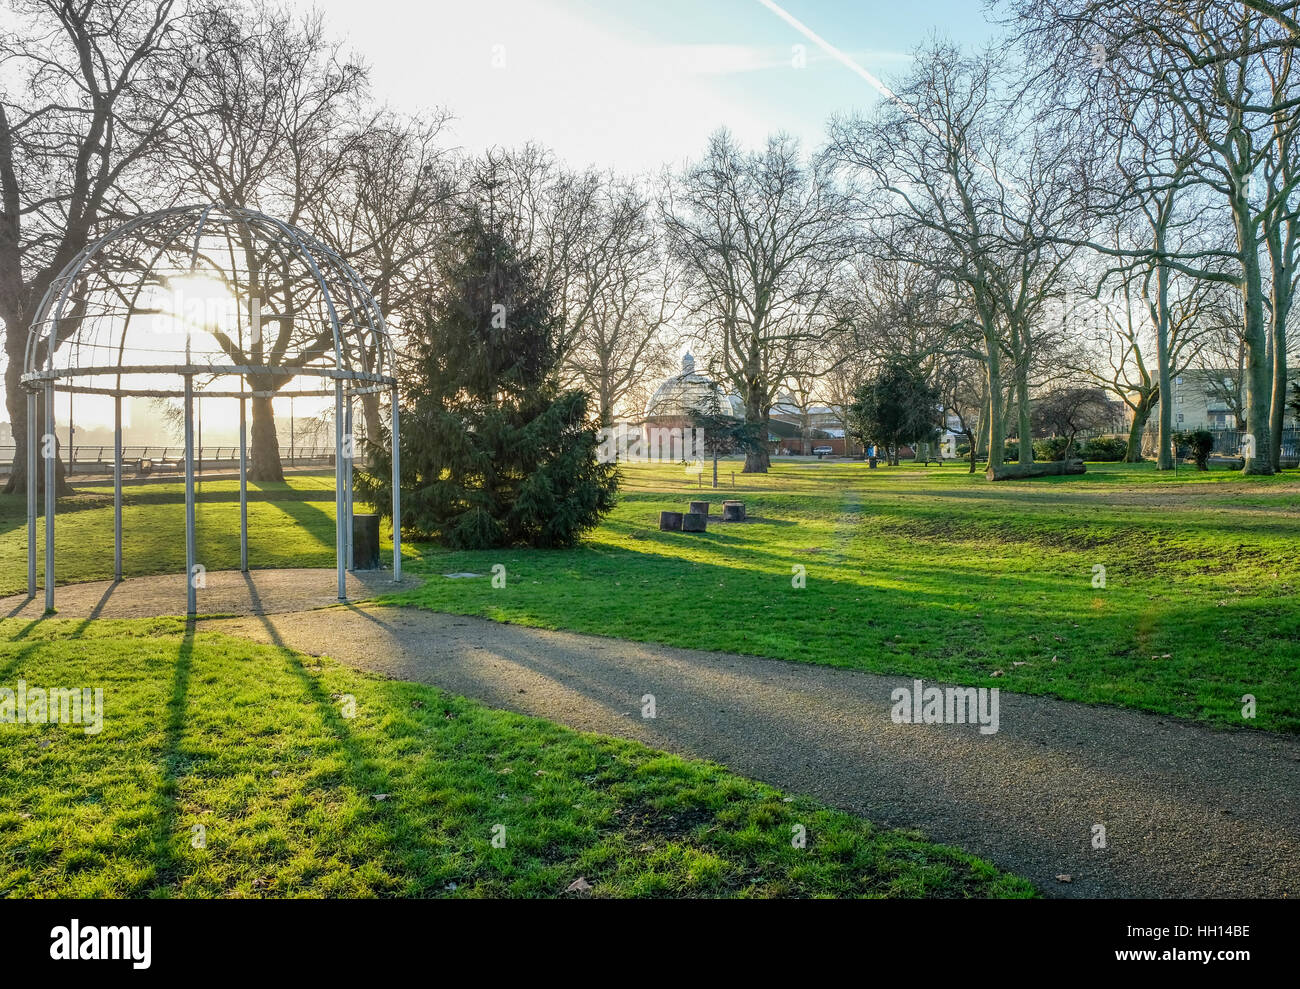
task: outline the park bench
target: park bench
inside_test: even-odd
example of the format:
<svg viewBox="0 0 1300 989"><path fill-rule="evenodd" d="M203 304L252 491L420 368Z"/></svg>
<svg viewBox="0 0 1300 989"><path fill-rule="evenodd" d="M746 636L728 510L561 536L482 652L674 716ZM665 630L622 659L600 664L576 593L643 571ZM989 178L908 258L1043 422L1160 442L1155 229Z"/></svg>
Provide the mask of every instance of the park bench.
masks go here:
<svg viewBox="0 0 1300 989"><path fill-rule="evenodd" d="M137 462L137 475L146 476L156 473L176 473L182 470L182 464L176 460L168 460L152 458L140 458Z"/></svg>

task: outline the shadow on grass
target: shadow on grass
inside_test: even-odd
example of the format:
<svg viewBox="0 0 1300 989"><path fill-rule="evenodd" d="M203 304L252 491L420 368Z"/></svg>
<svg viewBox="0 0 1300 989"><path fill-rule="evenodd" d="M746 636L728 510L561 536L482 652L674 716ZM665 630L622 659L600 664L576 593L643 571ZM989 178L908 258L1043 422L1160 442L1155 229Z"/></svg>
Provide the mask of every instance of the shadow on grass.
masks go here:
<svg viewBox="0 0 1300 989"><path fill-rule="evenodd" d="M180 785L184 760L182 749L184 737L193 659L195 630L193 623L187 622L177 652L173 673L171 694L166 704L164 737L160 760L162 779L153 797L154 825L151 841L151 855L154 865L154 874L143 894L148 897L162 896L170 892L180 874L177 851Z"/></svg>

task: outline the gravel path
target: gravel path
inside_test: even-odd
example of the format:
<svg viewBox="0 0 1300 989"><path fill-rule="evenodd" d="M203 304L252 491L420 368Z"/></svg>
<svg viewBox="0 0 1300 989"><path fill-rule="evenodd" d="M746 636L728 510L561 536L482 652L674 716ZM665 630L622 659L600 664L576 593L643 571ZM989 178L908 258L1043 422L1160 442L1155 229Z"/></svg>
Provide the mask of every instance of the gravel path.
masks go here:
<svg viewBox="0 0 1300 989"><path fill-rule="evenodd" d="M1153 715L1002 692L999 732L986 736L970 725L893 725L889 692L912 680L738 655L703 652L542 630L417 610L350 605L321 611L205 621L202 627L292 647L393 677L421 681L504 708L722 763L732 770L864 815L882 824L918 828L932 838L966 848L1036 882L1048 895L1088 897L1276 897L1300 895L1300 739L1249 731L1220 732ZM642 718L642 696L655 695L657 718ZM1106 848L1093 849L1094 824L1105 826Z"/></svg>
<svg viewBox="0 0 1300 989"><path fill-rule="evenodd" d="M337 604L336 570L313 568L210 572L205 575L206 586L197 590L198 614L262 614L301 611ZM88 618L129 618L186 615L186 586L184 573L132 578L119 582L109 580L55 586L55 608L57 617ZM347 574L347 591L350 600L363 600L396 590L389 571L372 571ZM0 598L0 617L40 618L44 610L44 591L38 588L36 598L28 599L25 594ZM416 586L420 580L404 576L402 588Z"/></svg>

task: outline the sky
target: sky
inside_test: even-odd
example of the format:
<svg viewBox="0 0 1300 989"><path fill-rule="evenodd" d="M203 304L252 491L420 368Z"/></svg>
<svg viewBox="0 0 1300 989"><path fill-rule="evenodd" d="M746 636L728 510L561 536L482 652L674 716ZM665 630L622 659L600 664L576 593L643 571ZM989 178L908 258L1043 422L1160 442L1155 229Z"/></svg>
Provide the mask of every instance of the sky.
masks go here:
<svg viewBox="0 0 1300 989"><path fill-rule="evenodd" d="M980 45L998 33L983 14L982 0L572 0L288 0L297 7L322 9L330 33L371 67L373 96L406 113L442 107L454 115L447 134L448 144L472 152L535 141L552 148L566 163L632 173L653 172L700 156L712 131L726 125L743 144L754 146L779 130L798 136L809 150L822 142L831 116L870 108L880 96L871 79L887 83L907 71L913 50L936 34L968 46ZM89 442L89 430L111 428L111 400L79 396L75 417ZM230 442L236 434L232 407L214 411L210 442ZM838 60L790 23L794 19L844 56ZM58 408L61 435L67 424L63 401Z"/></svg>
<svg viewBox="0 0 1300 989"><path fill-rule="evenodd" d="M794 134L811 147L822 142L831 115L870 107L879 97L871 83L821 49L781 17L776 6L877 77L887 79L906 71L912 50L936 31L955 41L978 45L996 33L984 17L980 0L584 0L317 0L336 36L344 39L371 66L375 97L409 112L440 105L454 113L451 142L470 151L534 140L553 148L567 162L641 173L700 156L710 133L724 124L745 144L756 144L778 130Z"/></svg>

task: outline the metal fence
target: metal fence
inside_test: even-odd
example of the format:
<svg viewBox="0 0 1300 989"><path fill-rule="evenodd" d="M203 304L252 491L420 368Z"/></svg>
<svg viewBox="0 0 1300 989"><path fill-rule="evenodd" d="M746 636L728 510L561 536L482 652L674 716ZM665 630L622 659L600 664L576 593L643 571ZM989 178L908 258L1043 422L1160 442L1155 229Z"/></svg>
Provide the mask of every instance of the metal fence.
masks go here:
<svg viewBox="0 0 1300 989"><path fill-rule="evenodd" d="M1242 450L1247 431L1235 428L1203 426L1195 427L1178 426L1175 431L1190 430L1203 430L1210 433L1214 438L1213 456L1237 457L1242 455ZM1281 446L1281 456L1284 462L1300 459L1300 427L1284 427L1282 431ZM1158 425L1149 424L1143 433L1143 452L1148 455L1154 455L1158 441Z"/></svg>
<svg viewBox="0 0 1300 989"><path fill-rule="evenodd" d="M58 451L68 475L112 475L114 464L114 445L77 445L70 448L63 444ZM183 469L184 446L164 446L124 445L122 449L122 464L124 472L138 472L146 460L154 473ZM284 467L332 465L334 454L333 446L308 446L280 450L281 462ZM239 461L239 446L217 446L196 448L196 467L209 469L230 467L237 469ZM0 473L9 474L15 452L15 446L0 446ZM359 455L356 462L360 465L361 459Z"/></svg>

